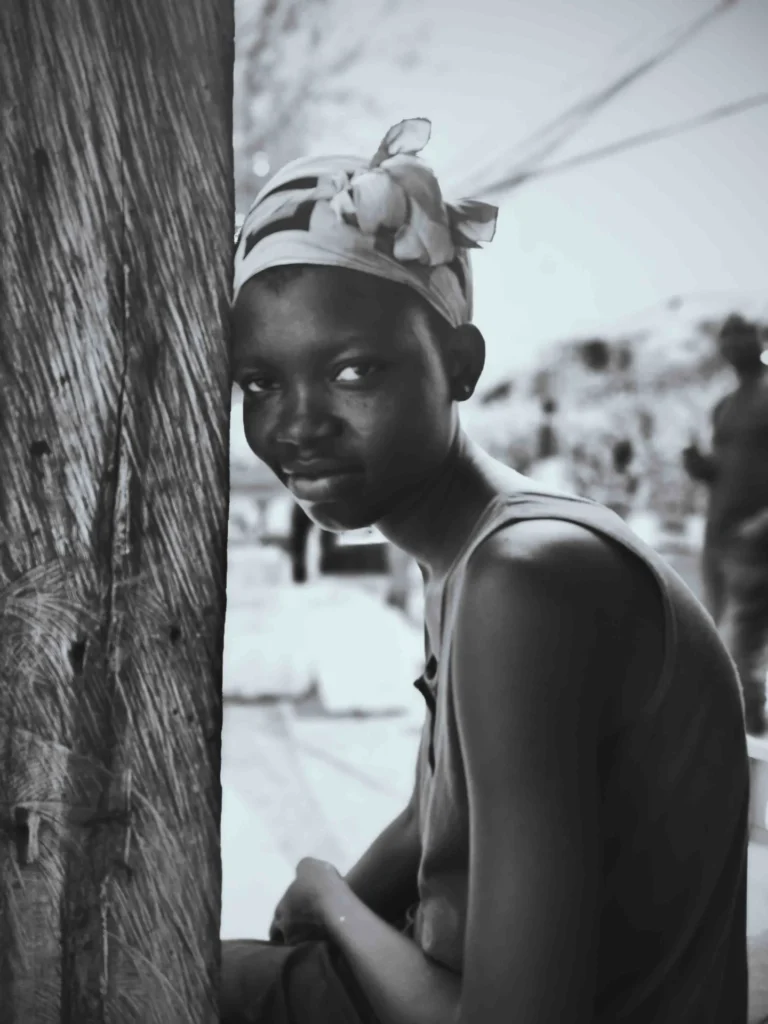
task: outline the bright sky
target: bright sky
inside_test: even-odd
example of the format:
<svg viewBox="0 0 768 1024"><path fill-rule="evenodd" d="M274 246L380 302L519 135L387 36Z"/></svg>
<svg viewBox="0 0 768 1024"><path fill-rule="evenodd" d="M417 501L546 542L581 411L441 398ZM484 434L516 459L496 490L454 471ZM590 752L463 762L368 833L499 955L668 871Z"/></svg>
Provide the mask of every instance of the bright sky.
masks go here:
<svg viewBox="0 0 768 1024"><path fill-rule="evenodd" d="M768 106L717 124L530 185L502 201L497 239L476 259L476 319L489 344L488 380L527 361L547 341L606 325L675 295L722 293L725 306L730 295L766 293L768 257L768 178L766 174ZM367 91L375 95L382 114L337 127L320 140L317 147L372 152L389 125L406 116L427 116L433 121L433 139L424 153L447 186L503 146L522 138L587 89L628 66L628 57L645 55L658 38L712 6L709 0L514 0L420 0L418 17L431 24L431 38L423 45L423 68L400 78L383 64L361 69ZM690 116L768 89L768 0L741 0L678 54L604 110L556 159Z"/></svg>

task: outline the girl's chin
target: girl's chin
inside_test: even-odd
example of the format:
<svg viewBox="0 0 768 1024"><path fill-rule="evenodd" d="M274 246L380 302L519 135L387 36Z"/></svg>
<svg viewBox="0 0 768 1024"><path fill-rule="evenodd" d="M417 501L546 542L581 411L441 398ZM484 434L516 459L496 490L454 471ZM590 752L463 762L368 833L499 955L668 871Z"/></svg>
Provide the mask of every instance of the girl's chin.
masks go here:
<svg viewBox="0 0 768 1024"><path fill-rule="evenodd" d="M303 510L312 521L323 530L335 533L343 533L367 528L374 525L377 520L360 510L356 510L337 502L317 502L319 503L306 504L302 503Z"/></svg>

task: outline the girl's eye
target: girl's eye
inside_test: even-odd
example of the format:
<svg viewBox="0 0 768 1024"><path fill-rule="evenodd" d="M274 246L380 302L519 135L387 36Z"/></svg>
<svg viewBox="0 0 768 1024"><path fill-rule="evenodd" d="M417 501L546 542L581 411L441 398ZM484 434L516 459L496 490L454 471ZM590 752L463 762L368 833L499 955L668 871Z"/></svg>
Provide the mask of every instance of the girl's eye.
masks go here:
<svg viewBox="0 0 768 1024"><path fill-rule="evenodd" d="M380 367L377 363L369 362L350 363L341 368L333 377L333 382L350 383L356 383L378 371ZM253 395L274 392L280 386L274 378L262 374L250 377L242 381L241 386L244 393Z"/></svg>
<svg viewBox="0 0 768 1024"><path fill-rule="evenodd" d="M256 394L263 393L274 389L274 381L265 377L253 377L243 382L242 389L245 393L252 394Z"/></svg>
<svg viewBox="0 0 768 1024"><path fill-rule="evenodd" d="M335 380L341 382L355 382L364 377L369 376L380 368L377 364L370 362L363 362L347 365L335 376Z"/></svg>

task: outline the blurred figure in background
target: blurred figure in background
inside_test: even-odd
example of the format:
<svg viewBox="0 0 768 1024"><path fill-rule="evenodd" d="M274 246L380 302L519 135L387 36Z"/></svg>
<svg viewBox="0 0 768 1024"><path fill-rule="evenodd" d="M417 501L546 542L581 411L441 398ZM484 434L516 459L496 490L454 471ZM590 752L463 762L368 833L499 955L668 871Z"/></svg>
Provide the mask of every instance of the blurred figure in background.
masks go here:
<svg viewBox="0 0 768 1024"><path fill-rule="evenodd" d="M695 443L683 450L683 464L690 477L709 486L709 498L702 565L706 604L722 633L739 671L744 694L747 731L758 736L766 731L765 707L766 672L768 668L768 382L758 327L735 314L724 322L718 337L719 352L735 371L739 385L718 403L713 412L712 452L704 454Z"/></svg>
<svg viewBox="0 0 768 1024"><path fill-rule="evenodd" d="M605 504L624 519L631 513L638 484L637 474L632 469L635 459L635 450L632 440L628 438L622 438L614 443L611 449L611 464L612 474L608 487L608 493L605 499Z"/></svg>
<svg viewBox="0 0 768 1024"><path fill-rule="evenodd" d="M556 401L550 397L542 401L542 422L539 428L538 437L538 457L542 460L555 457L560 453L554 419L558 410Z"/></svg>
<svg viewBox="0 0 768 1024"><path fill-rule="evenodd" d="M309 536L315 525L298 503L294 503L291 514L289 541L289 552L291 560L293 582L301 584L307 582L307 560ZM320 529L321 571L334 546L334 534Z"/></svg>
<svg viewBox="0 0 768 1024"><path fill-rule="evenodd" d="M409 555L391 543L387 553L389 569L389 584L386 596L387 604L399 610L407 613L409 605L409 600L411 593L411 578L414 561Z"/></svg>
<svg viewBox="0 0 768 1024"><path fill-rule="evenodd" d="M537 445L536 458L526 472L539 483L559 490L568 491L573 490L573 480L568 461L562 453L556 419L558 411L557 402L550 396L541 401L542 418L537 433Z"/></svg>
<svg viewBox="0 0 768 1024"><path fill-rule="evenodd" d="M292 578L294 583L305 583L307 578L307 551L309 535L313 526L312 521L298 504L294 503L291 512L289 543L289 550L292 568Z"/></svg>

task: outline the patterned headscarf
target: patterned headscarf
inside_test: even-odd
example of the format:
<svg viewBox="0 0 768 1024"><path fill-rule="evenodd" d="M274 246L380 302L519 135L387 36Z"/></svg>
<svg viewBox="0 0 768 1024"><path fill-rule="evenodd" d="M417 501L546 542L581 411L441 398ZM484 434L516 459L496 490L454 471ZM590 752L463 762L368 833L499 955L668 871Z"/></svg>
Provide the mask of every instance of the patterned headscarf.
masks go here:
<svg viewBox="0 0 768 1024"><path fill-rule="evenodd" d="M372 159L338 156L299 159L286 165L261 189L245 219L235 253L234 300L247 280L272 267L301 264L352 269L411 287L454 327L469 321L472 315L472 276L467 250L492 239L496 224L497 208L471 199L446 204L433 171L416 155L428 142L432 125L425 119L404 120L389 131Z"/></svg>

